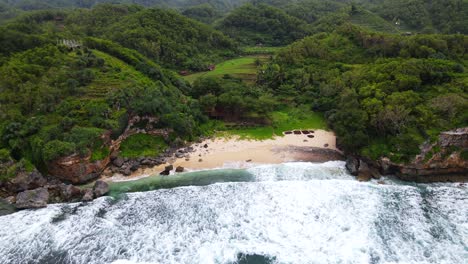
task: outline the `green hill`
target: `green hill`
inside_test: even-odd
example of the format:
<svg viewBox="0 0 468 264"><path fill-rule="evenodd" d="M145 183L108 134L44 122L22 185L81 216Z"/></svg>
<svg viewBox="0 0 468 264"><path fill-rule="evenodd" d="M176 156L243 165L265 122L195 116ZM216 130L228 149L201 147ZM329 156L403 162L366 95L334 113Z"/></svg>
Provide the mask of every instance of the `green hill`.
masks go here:
<svg viewBox="0 0 468 264"><path fill-rule="evenodd" d="M269 46L279 46L289 44L310 34L311 29L306 22L294 17L290 16L280 9L264 4L253 5L248 4L234 10L218 23L217 28L226 34L237 40L244 45L250 45L261 44Z"/></svg>
<svg viewBox="0 0 468 264"><path fill-rule="evenodd" d="M70 27L70 31L77 35L87 31L89 35L112 40L128 48L136 50L145 56L167 67L177 69L205 70L209 64L233 55L236 50L235 43L221 33L202 23L185 17L175 11L159 9L146 9L133 12L132 6L99 5L90 10L81 10L70 14L65 24L66 28Z"/></svg>
<svg viewBox="0 0 468 264"><path fill-rule="evenodd" d="M368 10L361 9L355 11L350 14L349 20L352 24L357 25L370 30L378 32L395 33L399 33L399 29L393 24L384 19Z"/></svg>
<svg viewBox="0 0 468 264"><path fill-rule="evenodd" d="M19 160L23 158L31 162L38 168L43 168L48 161L60 156L76 153L86 154L89 150L93 152L93 156L97 159L103 155L101 136L105 131L110 131L114 137L120 135L126 126L126 119L129 114L157 116L161 118L161 126L174 129L177 137L190 137L198 133L197 128L194 124L201 121L201 113L191 106L191 99L185 96L182 91L186 89L186 84L173 73L160 67L136 52L128 50L114 43L93 39L94 42L104 42L90 50L86 44L81 48L70 49L62 45L46 44L9 56L0 67L0 108L1 148L9 149L13 157Z"/></svg>

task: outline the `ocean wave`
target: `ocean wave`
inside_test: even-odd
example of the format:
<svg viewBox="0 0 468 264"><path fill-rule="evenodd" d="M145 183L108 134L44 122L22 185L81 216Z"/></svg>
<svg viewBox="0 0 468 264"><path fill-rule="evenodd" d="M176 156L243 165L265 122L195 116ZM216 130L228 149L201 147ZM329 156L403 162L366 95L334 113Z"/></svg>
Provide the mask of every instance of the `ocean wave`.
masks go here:
<svg viewBox="0 0 468 264"><path fill-rule="evenodd" d="M468 232L468 222L467 189L448 186L436 186L382 185L352 181L352 177L343 172L344 163L308 164L304 163L289 163L278 165L256 167L247 170L258 180L247 182L224 182L201 186L189 186L128 194L122 199L103 197L89 203L51 205L47 208L36 210L27 210L0 217L0 263L114 263L118 264L137 263L214 263L225 264L240 263L240 259L247 258L263 263L424 263L450 264L464 263L468 256L467 242Z"/></svg>

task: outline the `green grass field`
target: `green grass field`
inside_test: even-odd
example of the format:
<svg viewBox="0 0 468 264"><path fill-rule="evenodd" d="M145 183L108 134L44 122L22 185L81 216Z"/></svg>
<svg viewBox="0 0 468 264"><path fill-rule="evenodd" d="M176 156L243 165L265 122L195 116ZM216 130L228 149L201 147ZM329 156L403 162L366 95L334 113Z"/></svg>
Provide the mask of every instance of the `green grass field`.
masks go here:
<svg viewBox="0 0 468 264"><path fill-rule="evenodd" d="M270 54L273 54L280 50L280 49L284 47L262 47L255 46L251 47L245 47L241 48L243 54L248 55Z"/></svg>
<svg viewBox="0 0 468 264"><path fill-rule="evenodd" d="M243 79L246 83L252 83L256 81L256 76L258 68L256 64L256 60L259 59L261 63L265 62L275 53L283 47L260 47L254 46L252 47L245 47L241 48L243 57L236 58L225 61L216 65L216 69L212 71L200 72L188 75L183 77L186 80L191 83L192 83L197 79L201 77L222 77L227 74Z"/></svg>
<svg viewBox="0 0 468 264"><path fill-rule="evenodd" d="M243 139L262 140L273 138L275 136L282 136L285 131L300 129L328 129L325 118L321 114L302 108L290 108L273 112L271 116L271 125L267 126L240 128L227 128L227 124L220 121L212 121L201 128L205 130L207 135L221 137L225 137L238 136Z"/></svg>
<svg viewBox="0 0 468 264"><path fill-rule="evenodd" d="M130 136L121 143L119 156L124 157L131 158L146 157L156 157L166 149L167 144L162 137L155 136L144 134L136 134Z"/></svg>
<svg viewBox="0 0 468 264"><path fill-rule="evenodd" d="M258 58L263 62L267 60L268 57L264 55L252 55L228 60L216 65L215 70L211 71L195 73L190 75L184 76L184 79L192 83L197 79L201 77L222 77L227 74L240 78L249 83L255 82L256 78L257 70L257 66L255 63Z"/></svg>

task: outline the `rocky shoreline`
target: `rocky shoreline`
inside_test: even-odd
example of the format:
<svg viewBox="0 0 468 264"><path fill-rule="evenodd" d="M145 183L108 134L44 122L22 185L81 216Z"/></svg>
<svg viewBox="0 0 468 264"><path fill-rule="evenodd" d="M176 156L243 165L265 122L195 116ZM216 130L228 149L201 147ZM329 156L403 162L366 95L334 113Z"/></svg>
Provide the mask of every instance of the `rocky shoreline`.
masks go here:
<svg viewBox="0 0 468 264"><path fill-rule="evenodd" d="M45 207L50 203L73 202L77 202L81 201L86 202L102 196L108 193L109 189L108 183L101 180L97 180L92 187L79 187L72 184L64 183L55 178L49 177L45 177L39 172L36 170L30 173L21 173L19 177L15 177L12 181L8 182L1 187L1 194L5 202L12 205L18 209L37 208Z"/></svg>
<svg viewBox="0 0 468 264"><path fill-rule="evenodd" d="M193 152L194 150L192 146L187 146L179 148L174 147L170 148L163 153L158 157L142 157L134 159L118 157L119 156L111 156L111 161L107 168L103 173L105 175L110 175L118 173L125 176L129 176L136 171L140 169L149 168L165 164L177 158L189 158L189 154Z"/></svg>
<svg viewBox="0 0 468 264"><path fill-rule="evenodd" d="M468 182L468 162L465 156L468 149L468 128L461 128L456 130L444 132L440 135L438 141L433 143L426 143L421 146L421 153L410 164L400 164L391 162L388 158L383 157L378 160L373 160L367 157L352 155L343 155L339 150L316 147L297 146L277 147L272 150L278 153L286 153L297 161L322 162L333 160L346 160L346 169L360 181L367 181L371 179L380 179L382 175L394 175L403 181L424 182ZM19 209L45 207L49 203L89 201L104 195L108 192L109 186L105 181L97 180L92 187L78 187L74 181L63 181L60 177L44 176L37 170L29 172L22 170L11 180L0 184L0 196L8 203ZM104 175L120 174L124 176L128 176L141 169L165 166L154 174L169 175L173 172L183 172L185 167L172 165L176 159L181 160L197 159L201 162L201 158L193 156L196 147L200 149L205 149L209 146L200 142L183 147L172 147L168 149L158 157L144 157L133 159L119 157L115 151L109 156L105 166L98 175L85 175L79 183L89 182ZM83 163L78 163L81 168L86 167ZM72 167L75 163L69 163Z"/></svg>
<svg viewBox="0 0 468 264"><path fill-rule="evenodd" d="M351 155L347 156L346 167L352 175L357 176L358 180L366 181L372 178L378 179L381 175L394 175L404 181L425 183L440 182L468 182L468 160L466 156L468 152L468 127L444 132L440 134L437 142L427 142L422 145L420 154L416 156L414 160L407 164L394 163L390 159L383 157L377 160L374 160L367 157Z"/></svg>

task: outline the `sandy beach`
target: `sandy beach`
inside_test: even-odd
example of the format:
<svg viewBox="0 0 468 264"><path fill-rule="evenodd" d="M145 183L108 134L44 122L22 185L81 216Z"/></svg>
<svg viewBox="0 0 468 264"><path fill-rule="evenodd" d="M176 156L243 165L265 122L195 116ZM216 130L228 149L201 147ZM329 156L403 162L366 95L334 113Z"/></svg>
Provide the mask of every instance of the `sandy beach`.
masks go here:
<svg viewBox="0 0 468 264"><path fill-rule="evenodd" d="M266 140L252 140L240 139L237 137L208 139L192 145L193 151L189 152L182 158L172 158L165 164L151 168L139 169L129 176L125 176L118 174L113 175L109 180L116 181L135 179L159 174L168 165L172 164L175 168L179 166L184 167L184 171L192 171L219 168L246 168L263 164L273 164L297 161L324 162L330 160L334 160L342 158L339 151L336 147L336 137L334 133L330 131L320 130L307 130L314 131L309 134L287 134Z"/></svg>

